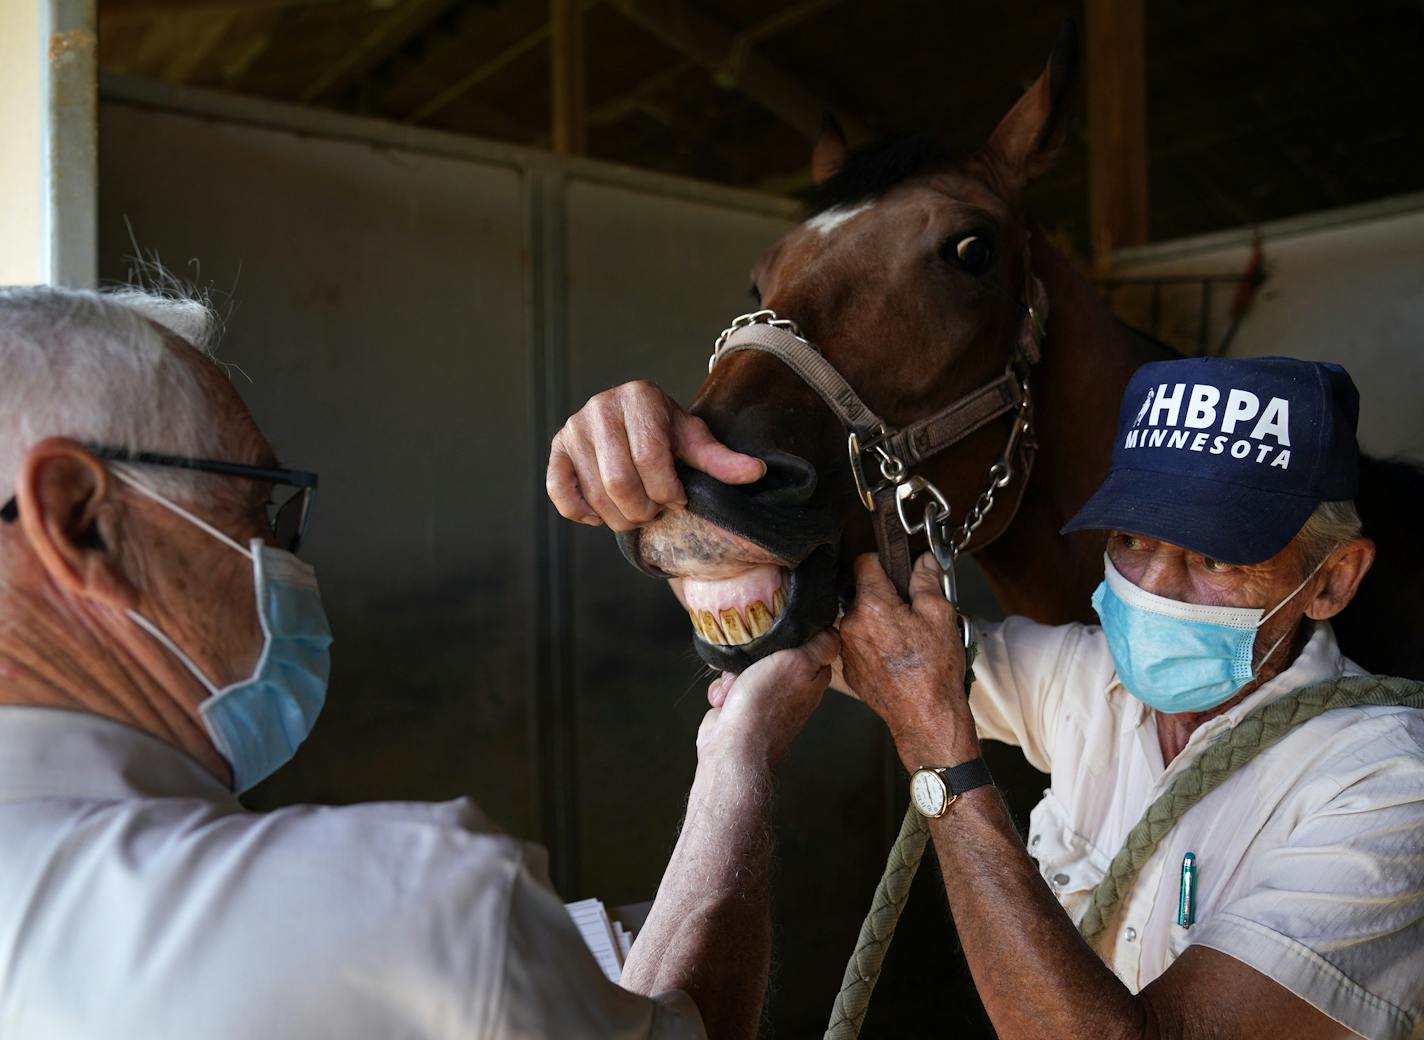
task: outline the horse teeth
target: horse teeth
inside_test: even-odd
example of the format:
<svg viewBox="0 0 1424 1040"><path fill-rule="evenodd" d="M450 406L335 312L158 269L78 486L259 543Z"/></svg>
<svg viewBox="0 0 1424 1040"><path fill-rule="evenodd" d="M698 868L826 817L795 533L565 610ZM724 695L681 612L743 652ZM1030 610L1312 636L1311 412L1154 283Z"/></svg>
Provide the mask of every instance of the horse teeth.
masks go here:
<svg viewBox="0 0 1424 1040"><path fill-rule="evenodd" d="M709 611L702 611L700 615L701 625L701 634L706 641L715 645L727 645L727 642L715 617Z"/></svg>
<svg viewBox="0 0 1424 1040"><path fill-rule="evenodd" d="M753 637L759 637L769 631L773 623L773 616L764 603L760 601L755 601L747 609L747 623Z"/></svg>
<svg viewBox="0 0 1424 1040"><path fill-rule="evenodd" d="M722 629L730 645L740 645L750 642L752 638L746 627L740 614L734 609L727 608L720 611Z"/></svg>
<svg viewBox="0 0 1424 1040"><path fill-rule="evenodd" d="M754 601L740 611L734 608L720 608L716 611L688 608L688 615L695 631L705 642L720 646L737 646L747 644L769 632L786 608L786 595L784 589L778 589L771 598L771 608L762 600Z"/></svg>

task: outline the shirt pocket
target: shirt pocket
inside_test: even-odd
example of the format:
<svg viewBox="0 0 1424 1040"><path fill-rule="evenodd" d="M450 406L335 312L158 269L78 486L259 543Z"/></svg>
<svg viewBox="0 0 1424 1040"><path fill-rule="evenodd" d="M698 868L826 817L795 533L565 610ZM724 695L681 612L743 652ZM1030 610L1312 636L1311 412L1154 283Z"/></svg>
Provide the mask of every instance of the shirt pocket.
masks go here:
<svg viewBox="0 0 1424 1040"><path fill-rule="evenodd" d="M1028 852L1036 860L1040 872L1062 906L1075 923L1081 920L1089 904L1092 892L1107 873L1109 860L1072 825L1070 816L1050 788L1030 815Z"/></svg>

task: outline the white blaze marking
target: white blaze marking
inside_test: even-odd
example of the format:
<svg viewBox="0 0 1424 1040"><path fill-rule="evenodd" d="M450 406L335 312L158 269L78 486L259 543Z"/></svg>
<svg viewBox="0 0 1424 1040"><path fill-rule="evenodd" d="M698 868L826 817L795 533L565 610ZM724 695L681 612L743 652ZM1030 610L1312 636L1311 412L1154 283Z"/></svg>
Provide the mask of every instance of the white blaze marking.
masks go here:
<svg viewBox="0 0 1424 1040"><path fill-rule="evenodd" d="M874 203L866 202L853 207L836 207L819 214L806 221L806 227L817 232L823 236L827 236L841 226L860 214L871 208Z"/></svg>

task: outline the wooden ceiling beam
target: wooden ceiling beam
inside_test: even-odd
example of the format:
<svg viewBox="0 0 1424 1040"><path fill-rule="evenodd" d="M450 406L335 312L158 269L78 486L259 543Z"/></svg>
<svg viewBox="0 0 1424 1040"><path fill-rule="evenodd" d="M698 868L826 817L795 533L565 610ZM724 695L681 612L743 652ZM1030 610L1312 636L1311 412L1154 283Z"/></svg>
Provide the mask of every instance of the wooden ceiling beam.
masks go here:
<svg viewBox="0 0 1424 1040"><path fill-rule="evenodd" d="M551 0L550 46L551 137L554 152L561 155L578 156L587 153L587 114L584 39L581 0Z"/></svg>
<svg viewBox="0 0 1424 1040"><path fill-rule="evenodd" d="M219 75L223 81L230 84L238 84L251 68L265 53L273 41L276 27L285 13L280 7L251 12L243 16L232 34L233 41L228 50L220 56Z"/></svg>
<svg viewBox="0 0 1424 1040"><path fill-rule="evenodd" d="M1145 46L1143 0L1085 0L1086 51L1085 56L1089 174L1090 241L1095 269L1101 273L1110 270L1115 249L1144 243L1148 240L1148 152L1147 148Z"/></svg>
<svg viewBox="0 0 1424 1040"><path fill-rule="evenodd" d="M512 43L502 51L477 65L460 78L439 91L401 118L414 124L426 122L468 93L473 88L501 71L516 60L549 41L551 37L551 26L548 22ZM577 0L582 14L593 7L601 0Z"/></svg>
<svg viewBox="0 0 1424 1040"><path fill-rule="evenodd" d="M262 9L340 4L365 6L358 0L101 0L99 7L100 19L110 16L144 16L202 12L209 13L229 13L233 14Z"/></svg>
<svg viewBox="0 0 1424 1040"><path fill-rule="evenodd" d="M734 87L811 141L819 134L827 103L778 66L755 52L749 45L756 29L743 38L699 13L683 0L610 0L613 7L646 31L710 71L720 86ZM853 139L863 140L873 135L857 118L843 115L841 125ZM816 0L796 6L812 13L829 4L829 0ZM786 20L777 16L771 20L780 30Z"/></svg>
<svg viewBox="0 0 1424 1040"><path fill-rule="evenodd" d="M590 126L604 126L614 124L632 113L639 112L651 115L658 113L655 118L669 126L674 125L674 121L663 107L650 100L649 96L669 86L678 78L696 66L691 61L684 58L648 77L620 95L591 110L586 118Z"/></svg>
<svg viewBox="0 0 1424 1040"><path fill-rule="evenodd" d="M451 9L452 0L408 0L399 7L389 12L385 20L362 40L348 49L342 59L323 68L297 97L302 103L313 104L336 96L365 79L372 71L426 31Z"/></svg>

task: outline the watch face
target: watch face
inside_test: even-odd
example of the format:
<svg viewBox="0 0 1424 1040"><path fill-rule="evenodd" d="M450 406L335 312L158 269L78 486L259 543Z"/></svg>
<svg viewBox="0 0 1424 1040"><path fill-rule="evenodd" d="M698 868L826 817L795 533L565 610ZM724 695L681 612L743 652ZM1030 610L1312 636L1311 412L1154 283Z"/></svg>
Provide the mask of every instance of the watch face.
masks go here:
<svg viewBox="0 0 1424 1040"><path fill-rule="evenodd" d="M941 777L933 770L920 769L911 777L911 795L913 803L922 815L933 818L943 815L947 806L948 796L946 787Z"/></svg>

